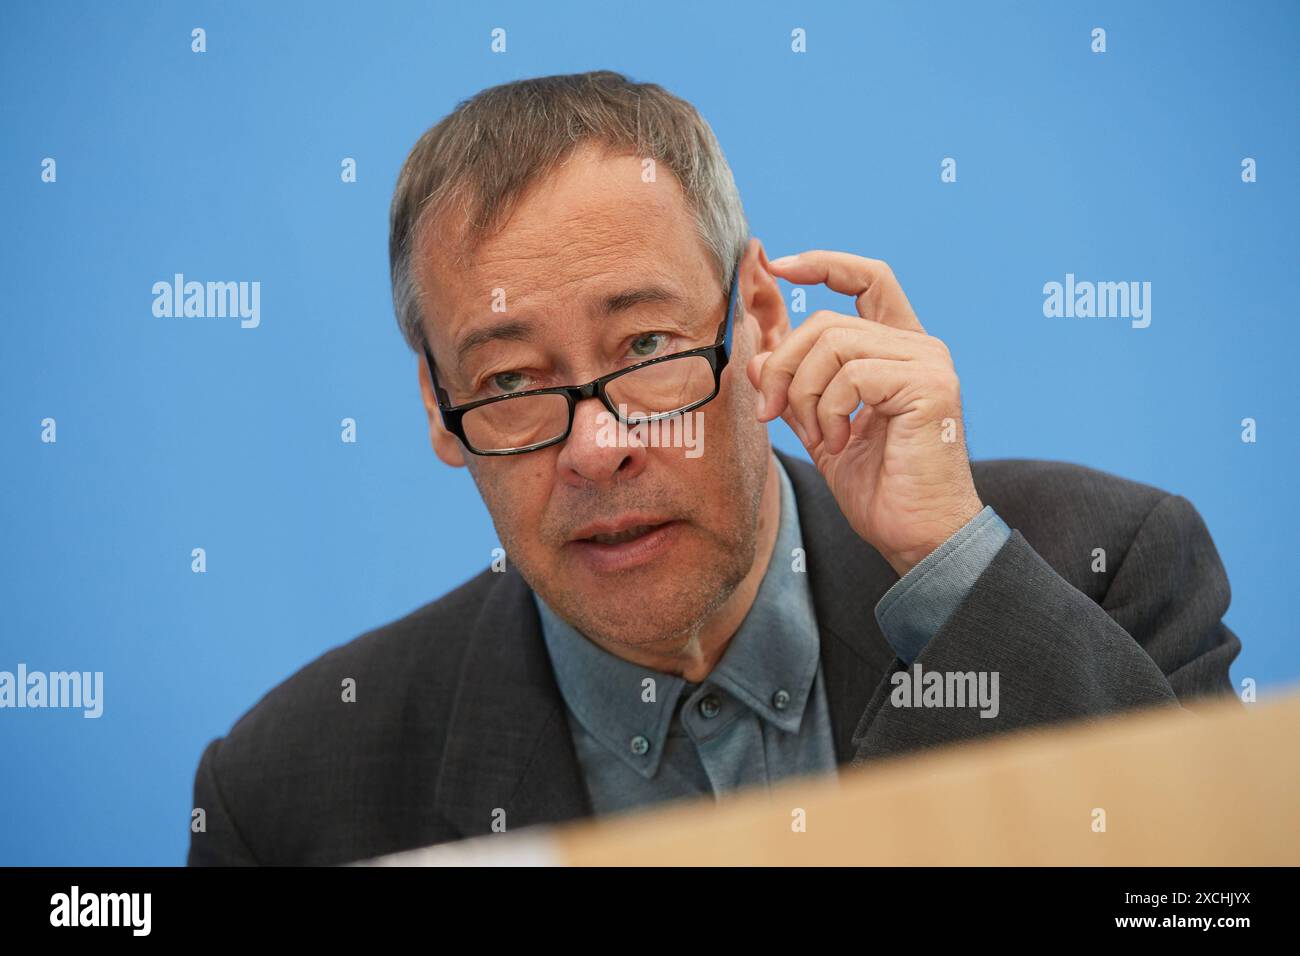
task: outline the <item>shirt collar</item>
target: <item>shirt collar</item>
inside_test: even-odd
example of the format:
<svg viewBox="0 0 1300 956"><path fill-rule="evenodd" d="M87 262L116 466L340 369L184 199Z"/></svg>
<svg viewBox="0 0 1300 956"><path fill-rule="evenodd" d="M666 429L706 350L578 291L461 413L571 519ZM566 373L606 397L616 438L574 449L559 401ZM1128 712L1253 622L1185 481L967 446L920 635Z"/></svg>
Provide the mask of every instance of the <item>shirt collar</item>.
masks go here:
<svg viewBox="0 0 1300 956"><path fill-rule="evenodd" d="M820 660L816 619L806 573L802 573L802 537L792 484L778 458L776 464L780 486L780 519L773 554L750 609L716 667L700 684L721 687L763 719L789 733L798 733ZM656 774L679 697L687 685L682 678L625 661L585 638L533 592L559 690L573 715L587 732L632 769L648 778ZM639 755L635 739L644 737L650 748Z"/></svg>

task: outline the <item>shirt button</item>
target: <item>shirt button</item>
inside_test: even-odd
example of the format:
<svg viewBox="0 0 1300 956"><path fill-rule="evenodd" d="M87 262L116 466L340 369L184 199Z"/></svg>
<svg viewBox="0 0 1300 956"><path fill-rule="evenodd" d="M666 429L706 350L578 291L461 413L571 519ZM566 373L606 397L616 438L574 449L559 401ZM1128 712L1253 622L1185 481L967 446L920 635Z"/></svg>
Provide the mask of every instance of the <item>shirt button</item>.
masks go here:
<svg viewBox="0 0 1300 956"><path fill-rule="evenodd" d="M772 703L776 710L783 711L789 705L791 697L787 691L782 689L777 691L773 696Z"/></svg>
<svg viewBox="0 0 1300 956"><path fill-rule="evenodd" d="M719 699L713 695L708 695L699 701L698 708L702 716L707 719L711 719L717 716L720 711L721 707Z"/></svg>
<svg viewBox="0 0 1300 956"><path fill-rule="evenodd" d="M648 739L640 734L630 739L630 748L632 753L639 756L644 755L648 752L650 745Z"/></svg>

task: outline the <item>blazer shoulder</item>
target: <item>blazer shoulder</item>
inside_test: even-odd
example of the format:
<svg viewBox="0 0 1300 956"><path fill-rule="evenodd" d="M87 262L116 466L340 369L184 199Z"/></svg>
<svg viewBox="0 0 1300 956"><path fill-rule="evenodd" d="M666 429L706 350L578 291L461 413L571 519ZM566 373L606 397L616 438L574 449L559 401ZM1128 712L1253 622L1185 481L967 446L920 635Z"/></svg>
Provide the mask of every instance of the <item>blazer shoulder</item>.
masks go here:
<svg viewBox="0 0 1300 956"><path fill-rule="evenodd" d="M1166 490L1091 467L1069 462L1035 459L987 459L972 462L972 471L977 490L986 504L990 504L1006 518L1007 513L1032 518L1070 513L1091 518L1103 518L1105 512L1112 522L1126 523L1125 518L1141 521L1159 502L1171 494Z"/></svg>
<svg viewBox="0 0 1300 956"><path fill-rule="evenodd" d="M478 616L489 599L496 575L488 569L438 599L320 654L270 690L235 722L219 746L223 764L235 760L259 763L277 753L310 754L325 742L335 747L342 741L363 739L367 729L393 725L415 709L436 721L450 705L461 664Z"/></svg>
<svg viewBox="0 0 1300 956"><path fill-rule="evenodd" d="M1106 567L1116 569L1144 524L1162 501L1178 497L1160 488L1076 463L1033 459L992 459L971 462L974 481L982 501L993 508L1008 526L1020 532L1027 542L1071 583L1095 597L1103 593L1111 574L1099 575L1090 571L1099 548L1106 553Z"/></svg>

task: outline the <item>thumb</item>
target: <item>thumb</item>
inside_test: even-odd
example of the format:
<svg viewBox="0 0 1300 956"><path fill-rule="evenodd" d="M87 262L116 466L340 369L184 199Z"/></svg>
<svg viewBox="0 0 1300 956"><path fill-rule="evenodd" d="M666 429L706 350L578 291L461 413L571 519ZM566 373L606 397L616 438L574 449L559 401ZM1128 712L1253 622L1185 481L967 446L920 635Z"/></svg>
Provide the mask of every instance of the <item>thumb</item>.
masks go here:
<svg viewBox="0 0 1300 956"><path fill-rule="evenodd" d="M766 351L758 353L752 357L747 365L747 374L752 384L757 388L760 382L761 371L766 361L771 355L771 351Z"/></svg>
<svg viewBox="0 0 1300 956"><path fill-rule="evenodd" d="M754 355L747 364L746 368L747 376L755 389L759 390L760 386L762 369L771 354L770 350ZM765 416L765 399L760 390L758 396L758 408L757 417L762 421Z"/></svg>

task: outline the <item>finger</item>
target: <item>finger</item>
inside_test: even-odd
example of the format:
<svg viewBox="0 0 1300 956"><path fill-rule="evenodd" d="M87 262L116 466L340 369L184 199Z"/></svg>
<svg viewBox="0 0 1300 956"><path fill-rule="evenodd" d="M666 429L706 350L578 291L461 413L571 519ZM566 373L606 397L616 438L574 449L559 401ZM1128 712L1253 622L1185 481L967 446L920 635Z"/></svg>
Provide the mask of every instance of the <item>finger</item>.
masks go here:
<svg viewBox="0 0 1300 956"><path fill-rule="evenodd" d="M863 339L872 342L877 356L893 358L914 358L924 346L924 337L873 323L863 322L860 317L848 316L826 310L820 310L811 315L780 343L763 365L758 386L764 397L764 421L776 418L786 408L788 388L801 363L820 338L832 328L842 328L859 334Z"/></svg>
<svg viewBox="0 0 1300 956"><path fill-rule="evenodd" d="M796 435L816 463L820 441L811 441L806 431L788 407L779 416Z"/></svg>
<svg viewBox="0 0 1300 956"><path fill-rule="evenodd" d="M775 417L780 417L795 434L808 450L812 453L813 449L809 442L807 434L788 406ZM763 367L772 352L763 352L753 356L747 366L747 372L751 381L756 386ZM757 393L759 401L757 420L761 422L767 420L763 406L763 396L761 391Z"/></svg>
<svg viewBox="0 0 1300 956"><path fill-rule="evenodd" d="M853 360L845 364L827 386L818 405L817 415L822 432L826 454L838 454L847 445L851 432L850 418L861 404L869 409L889 415L901 410L891 408L891 403L915 381L920 365L914 362L867 358Z"/></svg>
<svg viewBox="0 0 1300 956"><path fill-rule="evenodd" d="M807 434L788 408L779 416L792 430L805 446L809 444Z"/></svg>
<svg viewBox="0 0 1300 956"><path fill-rule="evenodd" d="M813 442L817 442L822 436L817 413L818 403L827 386L846 362L861 358L878 358L898 360L909 360L917 357L912 350L898 346L917 344L920 340L913 336L901 336L897 339L877 334L880 328L850 318L851 325L835 325L825 329L799 364L787 389L787 403Z"/></svg>
<svg viewBox="0 0 1300 956"><path fill-rule="evenodd" d="M855 305L859 316L896 328L920 332L924 330L892 270L885 262L839 251L813 250L794 255L767 262L769 273L797 284L823 284L834 291L855 297Z"/></svg>
<svg viewBox="0 0 1300 956"><path fill-rule="evenodd" d="M749 379L756 391L757 405L757 420L762 421L766 420L764 395L761 390L761 372L764 365L772 353L769 351L758 353L751 358L746 367L746 372Z"/></svg>
<svg viewBox="0 0 1300 956"><path fill-rule="evenodd" d="M851 436L862 439L868 438L871 433L873 421L879 422L887 416L877 415L872 407L865 406L852 416L850 432Z"/></svg>

